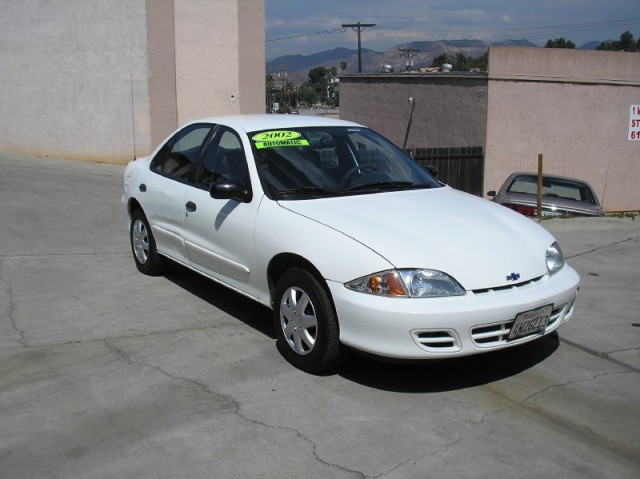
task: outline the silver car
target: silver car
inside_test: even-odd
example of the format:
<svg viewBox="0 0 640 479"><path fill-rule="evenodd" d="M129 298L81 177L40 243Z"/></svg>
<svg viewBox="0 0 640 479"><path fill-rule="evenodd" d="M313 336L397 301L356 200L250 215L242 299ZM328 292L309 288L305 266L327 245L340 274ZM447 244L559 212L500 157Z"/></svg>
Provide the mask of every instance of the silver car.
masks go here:
<svg viewBox="0 0 640 479"><path fill-rule="evenodd" d="M604 216L604 212L594 191L589 184L581 180L551 175L544 175L542 185L542 216ZM510 175L503 184L499 191L490 191L486 194L496 202L527 216L537 216L537 198L538 176L534 173L518 172Z"/></svg>

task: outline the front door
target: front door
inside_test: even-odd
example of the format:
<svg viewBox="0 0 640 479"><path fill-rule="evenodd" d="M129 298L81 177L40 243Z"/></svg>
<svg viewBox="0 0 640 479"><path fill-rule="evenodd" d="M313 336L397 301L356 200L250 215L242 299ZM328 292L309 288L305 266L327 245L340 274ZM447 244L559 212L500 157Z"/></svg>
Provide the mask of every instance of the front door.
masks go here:
<svg viewBox="0 0 640 479"><path fill-rule="evenodd" d="M189 207L185 222L185 242L192 267L207 274L232 287L246 291L252 269L255 239L253 231L259 205L257 198L247 202L213 199L209 193L209 186L216 181L232 181L250 188L246 157L239 137L231 128L219 127L211 144L194 179L195 185L187 190L186 203Z"/></svg>

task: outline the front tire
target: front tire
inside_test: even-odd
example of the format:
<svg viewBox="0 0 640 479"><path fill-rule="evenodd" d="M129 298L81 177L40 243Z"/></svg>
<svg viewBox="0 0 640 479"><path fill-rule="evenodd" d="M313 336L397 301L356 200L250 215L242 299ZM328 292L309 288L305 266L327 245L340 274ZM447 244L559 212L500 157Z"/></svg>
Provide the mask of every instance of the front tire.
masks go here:
<svg viewBox="0 0 640 479"><path fill-rule="evenodd" d="M344 360L344 347L340 344L337 317L331 300L325 288L315 277L305 270L298 268L291 268L284 273L278 282L274 295L276 302L274 306L274 319L278 349L285 358L297 368L312 373L318 373L334 369Z"/></svg>
<svg viewBox="0 0 640 479"><path fill-rule="evenodd" d="M130 239L133 256L137 269L142 273L148 275L156 275L161 274L164 270L164 262L162 257L158 254L154 238L150 227L144 214L141 210L135 209L132 214L130 230Z"/></svg>

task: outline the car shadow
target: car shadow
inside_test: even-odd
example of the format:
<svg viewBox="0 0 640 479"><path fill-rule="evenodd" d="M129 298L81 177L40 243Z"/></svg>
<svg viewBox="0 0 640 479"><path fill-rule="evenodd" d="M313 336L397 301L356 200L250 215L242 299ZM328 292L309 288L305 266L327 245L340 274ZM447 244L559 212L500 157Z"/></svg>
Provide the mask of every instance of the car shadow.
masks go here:
<svg viewBox="0 0 640 479"><path fill-rule="evenodd" d="M355 353L350 355L349 359L337 373L346 379L365 386L388 391L414 393L431 393L465 389L498 381L518 374L544 361L554 353L559 346L559 335L554 332L532 342L512 348L471 356L410 363L385 362L380 358L373 358Z"/></svg>
<svg viewBox="0 0 640 479"><path fill-rule="evenodd" d="M493 382L516 375L542 362L553 354L559 346L559 337L555 332L529 343L512 348L478 355L442 360L432 360L417 362L390 362L378 357L372 357L353 352L348 355L348 359L338 370L318 375L329 376L336 374L352 382L376 389L398 392L415 393L430 393L464 389ZM271 310L264 306L211 280L207 279L185 267L172 262L163 277L204 301L248 325L271 339L276 340Z"/></svg>
<svg viewBox="0 0 640 479"><path fill-rule="evenodd" d="M170 263L164 275L166 279L218 309L239 320L268 337L275 340L276 338L270 309L230 289L204 277L189 269L176 263Z"/></svg>

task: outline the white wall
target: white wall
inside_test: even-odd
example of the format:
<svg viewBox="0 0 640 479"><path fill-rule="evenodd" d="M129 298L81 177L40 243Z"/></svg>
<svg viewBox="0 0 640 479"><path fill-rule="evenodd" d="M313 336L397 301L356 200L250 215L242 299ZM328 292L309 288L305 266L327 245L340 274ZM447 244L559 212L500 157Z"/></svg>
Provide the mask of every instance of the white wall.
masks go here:
<svg viewBox="0 0 640 479"><path fill-rule="evenodd" d="M134 157L148 154L164 136L181 123L201 116L264 111L264 0L0 0L0 152L100 161L126 162ZM254 76L247 78L246 71L256 71Z"/></svg>
<svg viewBox="0 0 640 479"><path fill-rule="evenodd" d="M96 160L133 159L134 127L138 143L145 146L148 142L148 101L146 75L145 0L70 0L60 1L38 0L0 0L0 61L2 71L0 81L0 149L12 153Z"/></svg>

